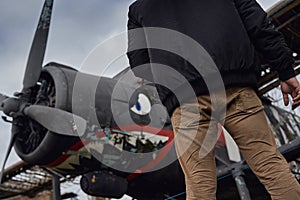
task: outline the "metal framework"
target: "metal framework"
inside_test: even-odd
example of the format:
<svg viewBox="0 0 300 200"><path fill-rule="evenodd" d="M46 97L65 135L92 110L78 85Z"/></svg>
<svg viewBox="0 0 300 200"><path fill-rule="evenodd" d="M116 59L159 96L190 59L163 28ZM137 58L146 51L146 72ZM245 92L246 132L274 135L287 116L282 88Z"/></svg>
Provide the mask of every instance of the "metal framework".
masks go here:
<svg viewBox="0 0 300 200"><path fill-rule="evenodd" d="M0 199L9 197L21 194L28 196L35 196L39 192L44 190L51 189L52 175L45 170L37 166L33 166L26 164L22 161L20 161L5 170L4 177L4 183L0 185Z"/></svg>
<svg viewBox="0 0 300 200"><path fill-rule="evenodd" d="M270 21L275 25L276 29L283 33L288 46L293 52L294 57L296 61L295 68L297 76L300 72L300 14L300 0L281 0L275 5L269 9L268 14ZM260 91L261 95L266 93L279 85L278 77L276 72L270 70L270 66L266 64L263 64L263 69L261 78L259 82Z"/></svg>

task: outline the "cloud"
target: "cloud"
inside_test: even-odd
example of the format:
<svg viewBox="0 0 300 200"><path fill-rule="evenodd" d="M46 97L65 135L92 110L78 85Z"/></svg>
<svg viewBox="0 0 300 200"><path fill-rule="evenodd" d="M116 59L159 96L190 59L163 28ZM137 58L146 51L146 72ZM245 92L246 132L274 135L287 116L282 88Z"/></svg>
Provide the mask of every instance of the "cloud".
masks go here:
<svg viewBox="0 0 300 200"><path fill-rule="evenodd" d="M86 2L75 0L72 5L66 3L68 1L60 1L54 11L53 20L46 60L48 61L57 60L70 65L77 67L94 47L115 33L118 33L126 30L127 12L127 8L131 1L112 1L112 3L107 3L107 1L101 0L93 0ZM68 13L63 11L68 10Z"/></svg>
<svg viewBox="0 0 300 200"><path fill-rule="evenodd" d="M278 0L257 0L258 3L266 10L278 2Z"/></svg>

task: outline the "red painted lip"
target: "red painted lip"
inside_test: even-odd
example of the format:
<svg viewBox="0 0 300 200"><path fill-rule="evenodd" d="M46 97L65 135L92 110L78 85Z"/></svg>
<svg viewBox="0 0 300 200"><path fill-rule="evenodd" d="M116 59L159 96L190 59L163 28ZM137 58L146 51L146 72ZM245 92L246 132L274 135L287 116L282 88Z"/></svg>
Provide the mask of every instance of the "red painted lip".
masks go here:
<svg viewBox="0 0 300 200"><path fill-rule="evenodd" d="M130 125L113 128L112 129L120 130L128 132L136 131L140 131L142 130L149 133L156 133L156 135L169 137L168 141L167 141L166 145L153 161L149 163L145 166L138 170L140 174L143 171L147 171L153 167L164 158L171 148L173 144L174 135L172 130L166 130L148 126L141 126L134 124L135 125ZM48 168L52 168L56 167L60 165L68 159L71 155L67 154L63 154L59 157L53 162L43 166L44 167ZM83 146L88 144L93 141L91 140L87 139L85 140L81 140L69 148L66 152L71 151L77 151L83 147ZM105 133L102 131L98 132L96 132L92 135L100 138L105 137ZM128 178L131 179L135 178L136 174L136 172L134 176L132 176L133 174L129 175ZM114 134L114 132L111 133Z"/></svg>

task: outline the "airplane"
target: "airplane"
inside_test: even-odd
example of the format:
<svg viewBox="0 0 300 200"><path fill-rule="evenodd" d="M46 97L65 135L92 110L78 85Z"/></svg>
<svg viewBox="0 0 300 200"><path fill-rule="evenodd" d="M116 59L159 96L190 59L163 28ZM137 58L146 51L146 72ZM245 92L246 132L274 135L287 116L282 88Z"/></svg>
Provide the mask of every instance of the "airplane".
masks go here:
<svg viewBox="0 0 300 200"><path fill-rule="evenodd" d="M3 94L0 95L0 109L7 116L11 118L3 117L4 121L12 124L11 140L3 164L0 179L4 181L10 178L3 175L6 162L13 146L21 159L28 163L41 166L53 174L53 177L70 175L75 176L82 175L81 182L81 189L89 195L113 198L121 198L125 193L139 200L184 199L184 177L177 160L173 141L174 137L170 121L165 112L153 85L144 83L138 78L131 76L130 82L122 80L122 75L126 74L130 76L129 68L113 78L103 77L82 73L71 67L53 62L49 63L42 67L50 24L53 5L53 0L45 0L28 59L21 92L14 93L14 97L9 97ZM276 130L277 142L282 144L281 151L289 162L299 157L299 143L300 128L296 125L300 118L273 106L266 100L266 111L271 122L279 124ZM224 147L225 139L220 138L217 150L222 157L217 157L219 181L227 180L228 175L232 175L233 170L240 172L242 168L247 174L251 173L243 161L234 162L222 154L228 150ZM54 193L55 199L60 199L59 189L55 188ZM243 182L242 174L236 173L234 178ZM267 79L275 74L266 72ZM113 95L117 87L119 92L117 97ZM241 185L237 185L239 190L246 191ZM118 109L111 109L112 101ZM279 123L282 121L289 121L290 125ZM226 134L220 127L220 133ZM280 113L289 118L285 119ZM266 85L265 81L260 85ZM55 179L58 187L59 182Z"/></svg>

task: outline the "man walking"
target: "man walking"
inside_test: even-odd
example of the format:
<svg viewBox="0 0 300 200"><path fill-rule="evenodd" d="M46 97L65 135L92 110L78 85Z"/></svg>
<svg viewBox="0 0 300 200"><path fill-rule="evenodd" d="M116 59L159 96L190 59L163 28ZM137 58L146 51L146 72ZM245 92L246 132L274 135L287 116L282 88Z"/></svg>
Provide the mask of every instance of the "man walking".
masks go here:
<svg viewBox="0 0 300 200"><path fill-rule="evenodd" d="M260 75L260 65L258 53L268 61L272 69L278 72L285 105L289 104L288 94L292 97L292 108L295 109L300 103L300 87L293 68L294 61L282 35L274 29L273 25L268 20L266 14L255 0L138 0L130 6L128 25L128 43L129 47L128 56L131 67L137 76L156 82L155 78L172 80L171 73L155 73L162 65L170 67L180 74L187 80L188 84L178 84L175 79L169 85L176 85L177 91L172 91L160 81L156 85L160 98L170 114L176 140L175 141L178 158L185 175L187 200L211 200L216 198L216 169L213 144L209 138L215 138L217 123L221 122L237 143L243 156L255 174L264 185L273 199L300 199L300 186L290 171L288 165L276 147L273 135L268 125L262 104L256 94L258 79ZM205 49L213 60L223 81L225 92L220 88L214 88L205 80L213 81L195 69L194 63L189 62L189 57L196 53L192 50L183 54L187 57L180 56L173 52L145 46L149 45L150 34L146 27L156 27L173 30L185 35L195 41ZM179 49L184 45L181 39L177 39L171 44ZM191 95L187 94L188 87L192 87L193 91L197 98L193 100ZM137 43L141 44L144 48L136 49ZM181 101L178 100L178 93L182 94ZM226 93L226 98L222 97L221 92ZM138 70L141 65L143 70ZM156 39L163 41L160 37ZM210 91L214 93L213 98ZM220 113L216 115L211 113Z"/></svg>

